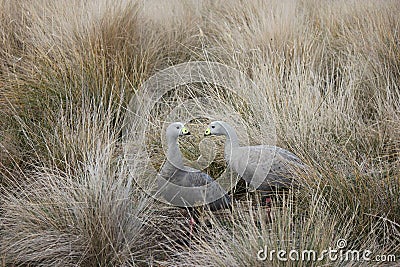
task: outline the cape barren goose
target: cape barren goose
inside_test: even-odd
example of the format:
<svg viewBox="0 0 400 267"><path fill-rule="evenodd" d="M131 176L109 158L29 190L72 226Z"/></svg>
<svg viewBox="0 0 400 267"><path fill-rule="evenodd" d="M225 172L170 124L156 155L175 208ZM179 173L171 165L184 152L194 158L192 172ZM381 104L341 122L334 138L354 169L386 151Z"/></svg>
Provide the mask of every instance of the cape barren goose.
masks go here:
<svg viewBox="0 0 400 267"><path fill-rule="evenodd" d="M178 145L178 137L186 135L190 135L190 133L183 123L179 122L174 122L167 127L166 136L168 146L167 153L167 159L162 167L158 177L158 191L163 197L166 200L173 205L188 209L191 215L190 223L191 229L195 223L195 217L193 213L196 212L195 207L201 206L205 206L212 211L223 209L231 208L231 200L226 191L212 178L208 175L196 169L184 166L181 152Z"/></svg>
<svg viewBox="0 0 400 267"><path fill-rule="evenodd" d="M305 166L297 156L290 152L282 148L268 145L248 146L240 146L237 134L233 127L227 123L222 121L212 121L209 125L204 134L205 136L214 135L224 135L226 138L224 152L224 156L229 168L233 170L241 176L251 188L259 190L263 196L268 207L271 201L270 194L276 190L289 187L294 184L293 179L296 167L304 170ZM267 211L269 217L269 208Z"/></svg>

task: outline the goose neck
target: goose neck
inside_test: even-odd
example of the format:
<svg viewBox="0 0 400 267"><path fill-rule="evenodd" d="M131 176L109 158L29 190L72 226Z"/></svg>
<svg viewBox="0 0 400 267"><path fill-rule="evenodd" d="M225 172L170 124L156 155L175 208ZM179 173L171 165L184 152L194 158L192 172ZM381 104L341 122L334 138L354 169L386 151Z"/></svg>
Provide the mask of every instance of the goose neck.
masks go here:
<svg viewBox="0 0 400 267"><path fill-rule="evenodd" d="M176 167L182 167L183 165L182 155L178 145L178 143L177 139L173 139L175 140L168 140L168 144L167 157L168 162L175 166Z"/></svg>
<svg viewBox="0 0 400 267"><path fill-rule="evenodd" d="M227 125L224 126L226 139L225 146L225 158L229 160L234 149L239 147L239 144L238 137L235 131L231 126Z"/></svg>
<svg viewBox="0 0 400 267"><path fill-rule="evenodd" d="M226 143L228 143L233 147L237 147L239 144L238 140L238 136L237 136L236 132L233 127L232 127L228 124L225 123L223 126L225 132L224 133L226 137Z"/></svg>

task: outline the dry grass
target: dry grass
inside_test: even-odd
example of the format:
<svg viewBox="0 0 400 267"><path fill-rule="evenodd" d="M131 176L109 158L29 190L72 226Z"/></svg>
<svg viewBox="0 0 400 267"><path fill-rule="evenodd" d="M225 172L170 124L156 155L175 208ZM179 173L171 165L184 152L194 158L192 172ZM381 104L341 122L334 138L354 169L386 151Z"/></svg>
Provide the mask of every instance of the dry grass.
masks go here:
<svg viewBox="0 0 400 267"><path fill-rule="evenodd" d="M265 264L257 260L257 251L265 245L270 249L312 249L320 251L334 245L339 238L346 238L351 249L370 249L375 254L400 254L399 218L400 214L400 44L400 4L396 1L251 1L174 1L167 5L159 2L101 1L16 1L0 0L0 173L0 265L77 266L124 266L147 265L174 266L255 266ZM185 218L177 209L159 204L140 190L135 181L152 181L155 176L146 172L146 164L151 163L158 168L164 158L160 132L174 104L194 96L208 97L213 104L213 113L219 113L216 103L223 103L242 116L240 136L248 134L251 145L275 141L263 131L271 113L275 124L278 145L296 152L310 167L308 176L298 175L304 186L273 205L273 221L267 225L263 220L264 210L245 201L237 202L232 216L208 215L212 228L202 226L191 242L181 242L188 239ZM250 93L246 103L222 90L197 84L194 88L178 88L164 99L152 113L151 130L157 134L148 133L140 140L131 140L136 148L150 148L151 159L144 158L140 153L134 155L134 171L130 170L124 160L121 139L126 106L141 84L156 71L175 64L195 60L216 61L233 67L245 73L257 84L259 91ZM194 138L182 143L184 155L191 161L208 150L196 147L202 138ZM215 176L225 167L219 154L217 160L206 170ZM275 259L270 266L311 266L312 262L279 262ZM200 133L207 120L192 121L193 132ZM228 121L236 122L229 112L216 114ZM357 265L355 262L320 262L333 265ZM201 109L201 103L194 100L194 105ZM161 12L156 5L163 5Z"/></svg>
<svg viewBox="0 0 400 267"><path fill-rule="evenodd" d="M257 205L251 205L251 202L243 202L235 208L232 224L228 224L224 221L213 221L214 229L203 228L196 237L196 242L194 242L190 249L176 253L174 260L160 263L169 266L269 266L313 266L312 261L279 261L276 256L277 251L282 250L286 251L295 250L301 254L304 250L314 250L318 258L324 250L329 248L336 249L337 241L344 238L352 241L347 244L347 249L358 249L363 250L374 247L374 255L382 255L387 254L396 249L396 242L386 241L384 245L380 242L381 236L389 234L392 226L384 220L377 221L371 228L363 229L362 235L369 237L360 239L351 238L353 230L357 223L357 215L351 210L345 210L341 213L335 213L329 206L332 199L326 199L317 192L313 193L308 204L299 208L292 198L284 200L280 207L272 207L273 217L272 222L265 224L265 209ZM255 256L259 250L267 248L266 261L261 261ZM318 261L319 265L332 265L332 261L326 257ZM346 264L346 262L338 260L335 264ZM270 251L275 251L275 255L270 258ZM288 258L288 254L284 257Z"/></svg>

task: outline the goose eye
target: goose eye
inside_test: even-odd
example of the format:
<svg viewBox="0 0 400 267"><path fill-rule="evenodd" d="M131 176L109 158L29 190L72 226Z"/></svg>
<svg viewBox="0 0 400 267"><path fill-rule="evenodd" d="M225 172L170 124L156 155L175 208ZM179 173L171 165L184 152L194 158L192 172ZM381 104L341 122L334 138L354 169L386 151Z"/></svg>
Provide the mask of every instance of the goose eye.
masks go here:
<svg viewBox="0 0 400 267"><path fill-rule="evenodd" d="M210 127L214 129L215 127L216 126L212 126Z"/></svg>
<svg viewBox="0 0 400 267"><path fill-rule="evenodd" d="M177 125L176 129L180 129L179 125L178 127Z"/></svg>

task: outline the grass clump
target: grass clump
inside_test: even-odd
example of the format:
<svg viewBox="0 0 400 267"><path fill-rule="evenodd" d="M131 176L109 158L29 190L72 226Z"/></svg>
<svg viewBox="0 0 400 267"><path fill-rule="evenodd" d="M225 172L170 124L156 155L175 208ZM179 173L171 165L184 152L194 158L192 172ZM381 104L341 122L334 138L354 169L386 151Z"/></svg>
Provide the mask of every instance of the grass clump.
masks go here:
<svg viewBox="0 0 400 267"><path fill-rule="evenodd" d="M251 1L202 1L198 2L120 1L14 1L0 0L0 207L0 265L11 266L134 266L138 265L191 266L195 265L262 266L312 266L312 261L279 261L275 258L267 262L257 261L257 252L266 245L269 250L310 249L320 252L335 245L339 239L346 239L348 249L371 250L374 255L395 255L399 258L400 122L400 85L399 6L397 1ZM159 169L164 159L162 129L168 121L190 115L194 112L208 112L237 126L239 136L248 136L248 144L276 144L297 154L309 167L307 175L299 175L302 187L274 201L272 222L266 224L263 210L254 198L235 198L233 215L205 213L213 228L201 225L194 237L188 234L185 211L156 202L142 191L141 185L151 186L156 174L147 168ZM258 88L247 91L245 99L213 86L199 83L175 88L160 100L148 116L147 131L141 138L129 140L133 148L132 160L124 159L123 120L132 115L127 109L131 97L138 94L143 83L154 73L169 66L196 60L215 61L237 69L252 79ZM216 140L216 157L206 157L210 147L206 140L194 137L183 141L181 146L188 163L198 168L208 164L206 171L217 178L226 167L221 154L222 140ZM201 134L210 119L201 116L189 122L194 133ZM188 109L171 115L177 103L189 101ZM324 259L320 264L335 265L356 265L360 262L332 262ZM140 117L129 121L141 132ZM267 130L272 121L276 137ZM385 262L368 262L378 265Z"/></svg>

